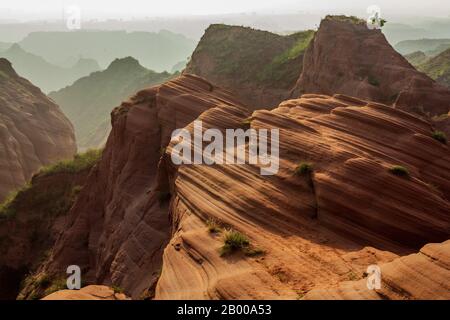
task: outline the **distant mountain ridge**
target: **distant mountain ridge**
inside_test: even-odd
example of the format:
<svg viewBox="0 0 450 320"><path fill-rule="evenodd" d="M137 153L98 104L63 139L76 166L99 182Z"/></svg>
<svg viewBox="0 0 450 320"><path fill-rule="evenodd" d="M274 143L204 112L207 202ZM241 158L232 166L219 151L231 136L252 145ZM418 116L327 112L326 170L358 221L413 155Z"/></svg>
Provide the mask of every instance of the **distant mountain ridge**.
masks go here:
<svg viewBox="0 0 450 320"><path fill-rule="evenodd" d="M84 30L72 32L32 32L19 43L26 51L40 56L53 64L67 67L67 63L74 63L74 59L80 56L97 60L102 68L106 68L112 60L129 56L135 57L144 67L158 71L170 71L175 64L186 59L195 47L196 42L182 35L163 30L157 33L151 32L101 31L95 30Z"/></svg>
<svg viewBox="0 0 450 320"><path fill-rule="evenodd" d="M115 59L106 70L95 72L78 80L73 84L55 92L52 92L48 95L57 103L72 122L74 126L78 145L80 149L84 149L103 146L110 131L110 113L114 107L137 91L146 87L162 83L170 78L171 74L165 72L159 73L146 69L135 59L131 57Z"/></svg>
<svg viewBox="0 0 450 320"><path fill-rule="evenodd" d="M447 87L450 88L450 48L443 52L438 55L427 60L418 65L418 70L422 71L438 82Z"/></svg>
<svg viewBox="0 0 450 320"><path fill-rule="evenodd" d="M0 52L0 57L3 57L9 60L20 75L28 79L45 92L59 89L70 84L81 77L89 74L92 72L100 70L98 63L92 59L79 59L74 65L69 68L63 68L50 63L40 56L27 52L18 44L13 44L10 48L3 52Z"/></svg>

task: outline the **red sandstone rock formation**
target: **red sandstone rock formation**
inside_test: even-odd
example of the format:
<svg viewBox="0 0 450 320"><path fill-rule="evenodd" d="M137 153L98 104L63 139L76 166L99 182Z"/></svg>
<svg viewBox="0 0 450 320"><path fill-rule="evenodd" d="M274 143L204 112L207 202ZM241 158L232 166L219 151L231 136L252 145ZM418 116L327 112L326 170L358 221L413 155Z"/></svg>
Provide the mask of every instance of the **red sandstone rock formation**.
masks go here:
<svg viewBox="0 0 450 320"><path fill-rule="evenodd" d="M230 94L195 76L186 75L162 85L141 91L112 112L112 131L107 142L101 162L91 172L87 182L76 203L69 214L67 229L56 244L51 262L45 269L51 274L61 274L69 264L75 264L83 267L83 279L91 283L103 283L117 285L124 289L134 298L138 298L143 291L155 285L161 268L161 254L170 237L170 226L168 208L170 196L163 167L158 172L158 163L174 129L184 127L206 110L217 106L230 107L230 112L244 113L245 111L233 98Z"/></svg>
<svg viewBox="0 0 450 320"><path fill-rule="evenodd" d="M437 300L450 300L450 241L447 241L439 244L427 244L417 253L395 259L391 262L381 266L381 288L376 290L369 290L367 286L367 279L356 281L350 281L339 283L335 288L317 288L308 293L304 299L370 299L374 300L378 299L407 300L414 299Z"/></svg>
<svg viewBox="0 0 450 320"><path fill-rule="evenodd" d="M72 125L60 110L58 106L43 94L40 89L34 86L27 80L18 76L7 59L0 59L0 197L1 202L8 193L23 186L40 167L65 158L70 158L76 153L76 147L73 129Z"/></svg>
<svg viewBox="0 0 450 320"><path fill-rule="evenodd" d="M251 128L280 128L280 170L275 176L260 176L259 165L190 165L174 166L170 160L169 136L174 128L186 127L192 131L192 121L198 117L203 120L204 128L242 128L249 116L248 112L226 92L197 77L185 75L163 85L142 91L111 113L113 128L101 161L91 172L87 183L70 213L66 231L57 242L52 255L39 271L53 274L64 271L69 264L82 266L84 279L89 282L120 286L134 298L154 293L157 299L189 299L298 298L315 287L361 278L368 265L389 262L398 256L414 252L427 243L448 240L450 233L450 156L448 146L432 139L432 124L412 115L388 106L339 95L334 96L308 95L284 102L272 111L255 111L251 117ZM266 252L252 257L242 252L220 257L219 250L223 243L223 233L210 233L206 224L207 219L214 219L224 228L232 228L246 235L254 247ZM295 169L302 160L314 164L311 175L295 175ZM410 174L398 177L389 171L396 164L405 167Z"/></svg>
<svg viewBox="0 0 450 320"><path fill-rule="evenodd" d="M346 17L327 16L321 23L319 29L310 45L306 51L303 62L303 70L293 91L292 97L298 97L301 93L344 94L373 101L394 105L399 108L425 115L440 115L448 113L450 109L450 90L436 82L423 73L418 71L401 55L395 51L387 41L381 30L368 30L365 21L353 20Z"/></svg>

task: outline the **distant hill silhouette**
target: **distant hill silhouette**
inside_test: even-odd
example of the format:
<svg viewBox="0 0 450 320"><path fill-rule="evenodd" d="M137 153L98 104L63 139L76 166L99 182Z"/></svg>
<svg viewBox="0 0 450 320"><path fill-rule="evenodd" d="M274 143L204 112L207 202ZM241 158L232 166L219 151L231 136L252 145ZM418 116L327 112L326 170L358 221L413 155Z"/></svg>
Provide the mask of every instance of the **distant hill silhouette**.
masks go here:
<svg viewBox="0 0 450 320"><path fill-rule="evenodd" d="M65 67L69 64L73 64L75 59L80 56L95 59L105 69L109 63L116 58L131 56L139 60L141 64L147 68L158 71L170 71L173 65L185 59L190 55L195 47L196 42L181 35L166 31L161 31L157 33L147 32L101 31L83 31L73 32L32 32L21 41L20 45L26 50L42 57L51 63Z"/></svg>
<svg viewBox="0 0 450 320"><path fill-rule="evenodd" d="M28 79L45 92L56 90L73 83L73 82L81 77L89 74L100 69L99 65L95 60L89 59L80 59L73 65L69 68L63 68L50 63L40 56L27 52L19 44L13 44L10 48L3 52L0 52L0 57L3 57L9 60L13 65L18 74Z"/></svg>
<svg viewBox="0 0 450 320"><path fill-rule="evenodd" d="M78 145L80 149L96 147L101 147L105 141L110 131L110 114L113 108L119 105L120 103L138 90L152 85L159 84L170 78L170 74L165 72L159 73L149 70L140 65L138 61L130 56L126 58L117 59L112 62L106 70L93 73L86 77L81 78L71 85L56 92L52 92L48 95L57 103L72 122L74 126Z"/></svg>

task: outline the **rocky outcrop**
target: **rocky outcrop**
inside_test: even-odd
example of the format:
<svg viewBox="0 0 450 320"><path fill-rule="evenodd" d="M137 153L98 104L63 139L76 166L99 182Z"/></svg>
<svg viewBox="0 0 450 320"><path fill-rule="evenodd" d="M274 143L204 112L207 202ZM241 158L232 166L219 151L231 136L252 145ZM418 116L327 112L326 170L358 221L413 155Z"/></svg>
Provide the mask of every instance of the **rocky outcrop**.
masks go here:
<svg viewBox="0 0 450 320"><path fill-rule="evenodd" d="M400 300L420 299L425 300L450 300L450 284L448 279L450 279L450 241L437 244L427 244L417 253L402 257L381 266L381 289L369 290L367 284L367 279L356 281L349 281L340 283L334 288L318 288L313 290L306 295L304 299L337 299L341 300L346 299L368 299L377 300L381 299Z"/></svg>
<svg viewBox="0 0 450 320"><path fill-rule="evenodd" d="M448 113L450 109L450 91L410 65L407 60L391 47L380 30L369 30L364 21L353 21L345 17L327 16L321 23L319 29L307 50L303 62L303 71L299 78L293 93L292 97L298 97L301 93L344 94L382 103L394 105L398 108L423 115L439 115Z"/></svg>
<svg viewBox="0 0 450 320"><path fill-rule="evenodd" d="M123 293L119 293L115 292L113 288L110 288L106 286L96 285L90 285L77 290L61 290L51 294L40 300L129 300Z"/></svg>
<svg viewBox="0 0 450 320"><path fill-rule="evenodd" d="M283 36L246 27L232 26L216 24L208 27L195 50L185 70L186 73L195 74L207 79L213 83L231 91L251 109L272 108L287 98L298 77L302 70L303 53L313 36L313 31L298 32L287 36Z"/></svg>
<svg viewBox="0 0 450 320"><path fill-rule="evenodd" d="M82 269L82 277L86 282L119 286L128 294L134 298L139 298L150 287L150 295L160 274L162 252L170 237L170 223L168 217L168 209L170 194L167 183L167 177L163 168L157 169L160 157L169 141L173 130L187 125L206 110L215 107L229 108L229 112L239 114L246 112L229 93L216 87L202 79L191 75L185 75L162 85L140 91L133 97L112 112L112 121L113 127L105 148L101 162L92 170L85 186L68 216L67 228L55 245L52 255L39 272L54 275L62 273L68 265L79 265Z"/></svg>
<svg viewBox="0 0 450 320"><path fill-rule="evenodd" d="M60 110L58 106L44 95L40 90L25 79L18 76L7 59L0 59L0 197L1 202L8 193L24 185L40 167L65 158L71 158L76 152L75 140L72 125Z"/></svg>
<svg viewBox="0 0 450 320"><path fill-rule="evenodd" d="M83 268L83 279L91 283L119 286L132 298L151 297L158 299L208 299L299 298L313 288L361 278L368 265L386 263L417 250L426 243L444 241L450 237L449 147L432 138L433 127L429 122L388 106L345 96L305 95L298 99L288 100L272 111L258 110L251 115L226 92L195 76L185 75L160 86L141 91L112 113L113 128L101 162L92 171L86 185L69 214L66 232L58 239L51 256L42 266L40 273L57 274L73 263ZM184 127L193 131L192 121L199 117L205 128L244 128L249 125L255 129L280 128L280 170L274 176L261 176L259 165L173 165L169 157L173 144L167 147L172 129ZM249 239L249 249L225 256L219 255L227 229L236 230ZM313 169L307 175L295 169L303 162L311 163ZM217 225L209 232L211 220Z"/></svg>

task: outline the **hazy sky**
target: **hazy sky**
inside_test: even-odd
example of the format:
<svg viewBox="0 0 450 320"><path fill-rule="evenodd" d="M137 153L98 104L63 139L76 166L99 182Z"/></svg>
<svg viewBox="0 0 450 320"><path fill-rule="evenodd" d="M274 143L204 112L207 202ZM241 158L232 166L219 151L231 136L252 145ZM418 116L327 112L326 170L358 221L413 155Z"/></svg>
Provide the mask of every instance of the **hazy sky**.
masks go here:
<svg viewBox="0 0 450 320"><path fill-rule="evenodd" d="M254 12L277 13L296 12L300 11L314 13L338 13L355 14L360 16L364 15L367 7L371 5L378 5L385 14L398 14L450 17L450 0L444 0L322 0L18 0L1 0L0 7L0 19L19 19L23 20L34 19L60 19L65 7L75 4L81 8L83 19L96 19L119 18L127 19L157 16L178 15L199 15Z"/></svg>

